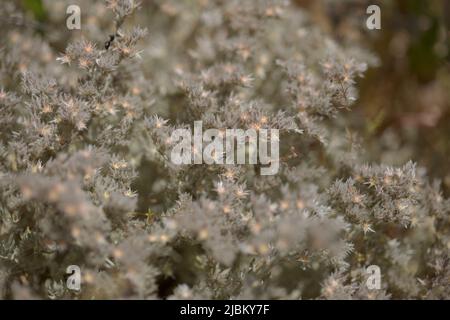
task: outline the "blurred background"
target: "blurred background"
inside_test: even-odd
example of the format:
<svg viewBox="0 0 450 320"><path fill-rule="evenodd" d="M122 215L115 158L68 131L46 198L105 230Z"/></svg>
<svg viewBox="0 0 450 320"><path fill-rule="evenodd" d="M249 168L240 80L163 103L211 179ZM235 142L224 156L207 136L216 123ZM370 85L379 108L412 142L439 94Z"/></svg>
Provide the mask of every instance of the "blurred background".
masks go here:
<svg viewBox="0 0 450 320"><path fill-rule="evenodd" d="M364 147L368 153L368 158L388 164L399 165L411 159L427 169L431 177L441 180L446 197L450 194L450 71L449 65L450 0L398 0L376 1L354 0L335 1L331 0L316 1L310 0L297 0L298 5L311 12L313 17L322 27L345 42L356 41L376 54L380 61L379 67L370 69L359 83L360 97L351 115L355 127L359 128L358 132L364 139ZM377 4L381 9L381 30L369 30L365 27L366 9L371 4Z"/></svg>

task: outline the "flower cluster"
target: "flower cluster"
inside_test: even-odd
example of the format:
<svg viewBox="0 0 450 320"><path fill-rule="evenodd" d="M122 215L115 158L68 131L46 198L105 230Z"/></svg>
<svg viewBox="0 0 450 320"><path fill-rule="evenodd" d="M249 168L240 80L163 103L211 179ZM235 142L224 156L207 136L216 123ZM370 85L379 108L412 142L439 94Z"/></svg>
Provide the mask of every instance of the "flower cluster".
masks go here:
<svg viewBox="0 0 450 320"><path fill-rule="evenodd" d="M450 201L441 194L438 182L428 181L425 170L410 162L398 168L374 163L364 155L360 139L349 130L346 117L357 97L357 79L378 60L357 45L344 45L315 25L306 12L290 1L263 0L161 1L109 0L104 3L79 0L85 21L81 31L60 30L65 7L42 1L48 17L38 24L22 7L8 2L4 12L17 13L21 23L2 21L0 58L0 298L32 298L243 299L332 299L449 298ZM277 175L263 176L259 164L197 164L177 166L170 161L171 133L178 128L192 128L196 120L206 128L275 129L280 130L280 167ZM83 277L80 292L66 287L66 266L79 265ZM381 270L381 288L374 290L366 287L368 265L378 265Z"/></svg>

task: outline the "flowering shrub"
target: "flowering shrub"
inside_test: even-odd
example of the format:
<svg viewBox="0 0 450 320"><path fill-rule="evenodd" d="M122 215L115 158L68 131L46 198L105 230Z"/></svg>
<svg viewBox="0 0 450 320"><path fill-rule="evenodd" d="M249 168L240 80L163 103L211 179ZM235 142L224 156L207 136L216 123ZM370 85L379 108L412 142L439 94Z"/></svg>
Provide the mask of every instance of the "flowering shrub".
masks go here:
<svg viewBox="0 0 450 320"><path fill-rule="evenodd" d="M65 10L71 1L46 1L40 14L11 2L5 4L1 19L0 80L0 297L5 298L27 298L248 299L381 299L394 298L449 299L449 228L450 201L441 194L439 184L427 178L425 170L410 162L396 168L372 162L362 147L363 143L348 126L346 117L358 97L357 80L379 60L359 45L342 44L316 26L302 8L284 1L240 1L236 0L158 1L110 0L105 2L77 1L82 11L81 31L65 29ZM175 164L170 161L173 130L193 127L195 121L202 121L204 129L277 129L280 133L279 172L275 175L262 175L260 164ZM81 291L67 288L66 266L79 265L81 272ZM367 284L366 267L377 264L381 272L381 288L371 289Z"/></svg>

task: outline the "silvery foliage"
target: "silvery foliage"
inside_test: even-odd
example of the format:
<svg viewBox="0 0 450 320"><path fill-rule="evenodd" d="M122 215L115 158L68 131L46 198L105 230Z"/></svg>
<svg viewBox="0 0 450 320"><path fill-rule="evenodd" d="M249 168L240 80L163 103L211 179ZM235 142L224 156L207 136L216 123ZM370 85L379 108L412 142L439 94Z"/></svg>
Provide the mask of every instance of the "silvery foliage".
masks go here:
<svg viewBox="0 0 450 320"><path fill-rule="evenodd" d="M5 3L4 15L18 17L16 22L1 18L0 101L0 294L2 298L66 298L273 299L319 298L324 299L449 298L449 200L442 197L438 183L429 183L424 170L411 162L397 168L371 163L354 133L346 129L345 118L357 96L356 80L377 60L356 44L341 44L315 26L304 11L287 1L144 1L141 6L134 0L79 1L84 16L80 33L63 29L66 7L43 0L48 17L45 25L36 22L12 2ZM274 128L280 130L280 170L275 176L261 176L259 165L174 165L170 162L171 132L179 128L191 128L194 121L203 121L204 128ZM81 290L77 291L64 287L68 265L81 267ZM379 291L366 287L366 266L379 265L382 276Z"/></svg>

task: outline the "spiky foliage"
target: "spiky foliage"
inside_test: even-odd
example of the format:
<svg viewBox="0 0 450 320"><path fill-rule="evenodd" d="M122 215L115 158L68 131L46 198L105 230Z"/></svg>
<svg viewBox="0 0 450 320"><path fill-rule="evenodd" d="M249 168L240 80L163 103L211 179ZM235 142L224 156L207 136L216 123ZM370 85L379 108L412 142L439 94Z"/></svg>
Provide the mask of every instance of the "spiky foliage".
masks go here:
<svg viewBox="0 0 450 320"><path fill-rule="evenodd" d="M283 1L155 1L111 0L104 3L80 2L85 21L81 32L61 30L65 9L64 2L43 1L47 14L46 23L37 23L13 3L6 3L5 13L19 12L19 21L2 20L0 72L1 139L0 144L0 290L3 298L117 298L222 299L237 298L270 299L322 298L326 299L449 298L449 201L440 194L438 183L429 183L423 170L411 162L397 168L371 163L355 133L347 128L346 115L357 97L356 80L378 60L359 46L342 45L316 27L301 8ZM177 128L190 127L200 119L206 128L275 128L281 130L280 172L273 176L261 176L259 165L193 165L177 166L170 162L171 132ZM82 290L78 293L65 287L67 265L80 265L82 272ZM365 268L376 263L382 270L382 289L367 289ZM67 38L71 38L66 50L59 50ZM141 22L147 29L132 26Z"/></svg>

